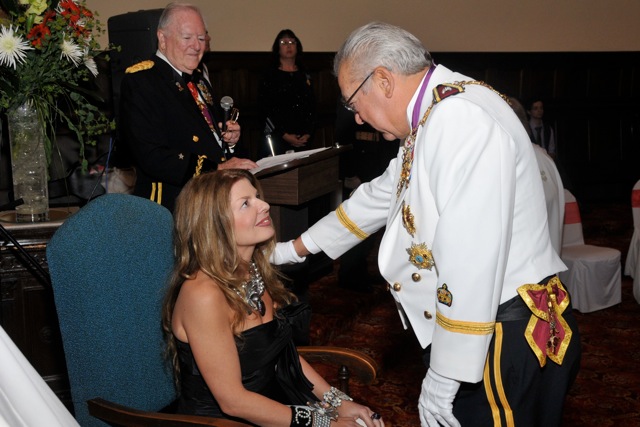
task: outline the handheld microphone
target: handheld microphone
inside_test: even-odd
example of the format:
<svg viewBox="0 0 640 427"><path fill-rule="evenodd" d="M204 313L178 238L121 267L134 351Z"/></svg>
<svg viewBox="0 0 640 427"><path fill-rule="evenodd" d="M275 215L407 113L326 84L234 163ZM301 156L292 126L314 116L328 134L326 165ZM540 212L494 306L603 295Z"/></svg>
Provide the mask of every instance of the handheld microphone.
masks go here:
<svg viewBox="0 0 640 427"><path fill-rule="evenodd" d="M224 111L224 117L222 131L226 133L227 127L226 122L230 119L230 115L231 107L232 109L234 103L233 99L229 96L223 96L220 101L220 105Z"/></svg>
<svg viewBox="0 0 640 427"><path fill-rule="evenodd" d="M275 156L274 143L273 145L272 133L275 129L275 127L270 119L267 116L266 120L265 129L264 131L270 151L272 156Z"/></svg>

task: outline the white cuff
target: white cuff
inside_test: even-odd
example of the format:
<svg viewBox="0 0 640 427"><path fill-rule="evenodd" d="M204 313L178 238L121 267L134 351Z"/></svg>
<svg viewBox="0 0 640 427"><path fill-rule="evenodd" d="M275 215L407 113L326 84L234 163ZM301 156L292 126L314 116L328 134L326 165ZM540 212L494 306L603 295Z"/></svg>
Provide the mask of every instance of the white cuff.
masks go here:
<svg viewBox="0 0 640 427"><path fill-rule="evenodd" d="M304 245L310 253L315 254L316 254L322 251L322 250L313 240L310 235L308 231L306 231L300 235L301 239Z"/></svg>
<svg viewBox="0 0 640 427"><path fill-rule="evenodd" d="M270 258L270 262L275 265L280 265L289 264L300 263L305 261L306 257L300 257L295 250L293 240L286 242L277 242L276 247Z"/></svg>

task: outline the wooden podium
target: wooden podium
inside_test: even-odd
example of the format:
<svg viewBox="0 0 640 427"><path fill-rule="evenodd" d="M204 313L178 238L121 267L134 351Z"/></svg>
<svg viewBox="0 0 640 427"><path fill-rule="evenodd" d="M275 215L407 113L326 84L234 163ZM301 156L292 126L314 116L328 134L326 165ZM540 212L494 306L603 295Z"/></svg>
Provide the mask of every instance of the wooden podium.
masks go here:
<svg viewBox="0 0 640 427"><path fill-rule="evenodd" d="M315 221L337 207L341 200L342 189L339 174L339 155L346 151L351 149L351 145L350 146L332 147L305 157L299 158L264 169L255 174L262 186L263 194L263 199L271 205L271 215L278 241L286 241L297 237L311 225L310 220ZM324 195L330 195L323 203L318 200Z"/></svg>

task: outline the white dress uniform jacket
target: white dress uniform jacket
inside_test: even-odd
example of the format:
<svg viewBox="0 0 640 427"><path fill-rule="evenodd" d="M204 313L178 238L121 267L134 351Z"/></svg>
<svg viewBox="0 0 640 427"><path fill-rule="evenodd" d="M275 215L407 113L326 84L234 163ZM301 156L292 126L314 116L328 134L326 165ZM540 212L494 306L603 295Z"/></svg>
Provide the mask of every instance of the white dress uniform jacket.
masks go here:
<svg viewBox="0 0 640 427"><path fill-rule="evenodd" d="M409 185L397 195L404 147L381 176L359 187L352 197L309 229L303 236L303 241L310 238L328 255L335 259L375 231L387 226L379 248L379 269L388 282L406 328L409 322L423 348L431 344L431 367L441 375L461 381L476 382L481 380L487 352L493 334L498 306L516 296L518 286L537 282L566 268L551 245L540 173L529 137L508 103L494 91L481 85L466 84L463 92L447 97L433 106L427 120L417 131ZM432 90L441 84L472 80L439 64L430 78L420 110L421 118L433 101ZM411 263L410 254L427 257L430 250L436 265L429 269ZM406 110L409 124L418 94L418 89Z"/></svg>
<svg viewBox="0 0 640 427"><path fill-rule="evenodd" d="M532 144L540 171L545 197L550 235L552 245L558 254L561 254L564 219L565 201L564 194L564 187L558 170L553 159L547 153L543 148L535 144Z"/></svg>

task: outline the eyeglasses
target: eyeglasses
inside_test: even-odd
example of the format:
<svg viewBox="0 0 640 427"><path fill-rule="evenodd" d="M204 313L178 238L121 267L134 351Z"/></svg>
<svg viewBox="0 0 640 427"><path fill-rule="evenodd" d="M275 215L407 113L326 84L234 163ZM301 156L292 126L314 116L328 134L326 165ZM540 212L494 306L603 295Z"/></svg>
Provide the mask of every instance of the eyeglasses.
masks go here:
<svg viewBox="0 0 640 427"><path fill-rule="evenodd" d="M375 70L374 70L366 76L366 77L347 100L342 102L345 109L355 114L357 112L355 108L352 104L351 102L354 97L358 92L364 85L373 74Z"/></svg>
<svg viewBox="0 0 640 427"><path fill-rule="evenodd" d="M279 41L280 45L297 45L297 41L295 40L284 40L284 39Z"/></svg>

